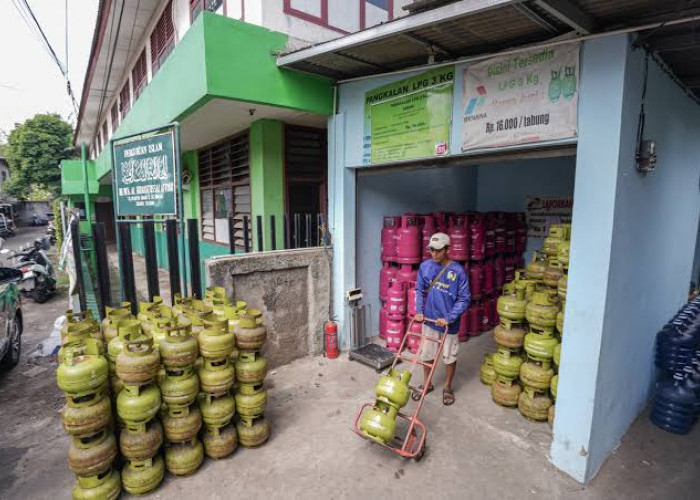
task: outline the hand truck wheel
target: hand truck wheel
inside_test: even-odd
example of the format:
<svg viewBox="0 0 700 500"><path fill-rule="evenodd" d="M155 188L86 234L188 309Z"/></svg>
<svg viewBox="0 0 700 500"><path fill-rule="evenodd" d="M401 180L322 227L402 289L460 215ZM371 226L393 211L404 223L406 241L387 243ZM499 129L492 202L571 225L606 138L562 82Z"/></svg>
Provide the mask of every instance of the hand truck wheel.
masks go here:
<svg viewBox="0 0 700 500"><path fill-rule="evenodd" d="M418 452L414 458L415 461L418 462L422 459L426 451L426 445L424 445L422 449Z"/></svg>

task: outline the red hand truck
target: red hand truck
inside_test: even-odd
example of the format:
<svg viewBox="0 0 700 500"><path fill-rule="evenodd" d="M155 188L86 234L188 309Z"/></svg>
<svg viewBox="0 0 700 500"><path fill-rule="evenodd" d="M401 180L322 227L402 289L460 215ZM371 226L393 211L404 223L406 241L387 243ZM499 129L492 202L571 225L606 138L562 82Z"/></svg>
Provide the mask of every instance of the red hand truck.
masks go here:
<svg viewBox="0 0 700 500"><path fill-rule="evenodd" d="M415 320L412 319L408 326L408 329L395 356L390 369L393 370L398 362L403 361L411 363L411 373L417 364L429 368L428 378L424 380L422 389L413 386L409 386L413 394L420 393L420 398L417 402L414 413L410 414L400 412L396 416L408 422L408 429L404 435L395 437L390 443L386 444L375 441L363 434L359 427L359 423L364 412L374 407L374 403L366 403L361 406L354 421L353 431L361 437L390 450L405 458L420 460L424 454L426 446L427 429L425 425L418 417L421 410L436 367L441 356L448 329L447 324L438 339L411 332L411 327ZM423 339L437 343L437 351L432 363L419 361L423 343ZM403 353L409 335L421 338L421 346L416 354L407 355ZM436 324L435 320L425 318L424 322Z"/></svg>

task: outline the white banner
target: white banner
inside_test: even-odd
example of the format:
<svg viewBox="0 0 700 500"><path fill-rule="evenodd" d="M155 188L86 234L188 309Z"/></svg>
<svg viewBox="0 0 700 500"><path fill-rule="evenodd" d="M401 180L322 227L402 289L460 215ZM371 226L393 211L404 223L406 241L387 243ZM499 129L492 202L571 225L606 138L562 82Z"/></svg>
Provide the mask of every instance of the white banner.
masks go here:
<svg viewBox="0 0 700 500"><path fill-rule="evenodd" d="M463 117L463 151L478 148L507 146L576 137L579 76L579 60L580 44L568 44L560 46L491 59L471 66L464 70Z"/></svg>
<svg viewBox="0 0 700 500"><path fill-rule="evenodd" d="M528 229L528 237L533 238L546 238L550 224L571 223L573 203L573 198L569 197L554 197L530 195L526 197L526 222Z"/></svg>

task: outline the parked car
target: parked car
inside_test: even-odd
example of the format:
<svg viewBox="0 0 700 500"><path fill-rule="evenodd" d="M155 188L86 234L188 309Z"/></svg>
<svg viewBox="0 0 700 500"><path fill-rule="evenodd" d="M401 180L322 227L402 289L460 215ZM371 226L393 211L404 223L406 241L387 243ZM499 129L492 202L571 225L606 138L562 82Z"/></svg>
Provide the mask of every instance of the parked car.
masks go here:
<svg viewBox="0 0 700 500"><path fill-rule="evenodd" d="M3 307L0 311L0 364L4 367L14 367L19 361L21 348L22 322L21 299L17 284L22 279L23 273L17 269L5 267L0 267L0 303Z"/></svg>

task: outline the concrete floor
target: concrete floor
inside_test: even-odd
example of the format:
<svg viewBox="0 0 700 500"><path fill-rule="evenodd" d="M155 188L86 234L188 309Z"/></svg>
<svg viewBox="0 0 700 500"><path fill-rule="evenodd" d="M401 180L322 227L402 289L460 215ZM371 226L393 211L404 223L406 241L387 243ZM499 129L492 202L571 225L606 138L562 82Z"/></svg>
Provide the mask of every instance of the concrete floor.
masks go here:
<svg viewBox="0 0 700 500"><path fill-rule="evenodd" d="M230 457L220 461L206 460L201 469L189 478L169 478L148 498L228 498L242 494L250 498L345 498L361 496L404 498L411 496L439 496L445 498L675 498L696 498L700 483L698 449L700 445L700 427L685 437L671 435L652 426L644 414L633 426L621 447L611 456L596 479L585 488L552 467L547 459L552 433L547 425L528 422L515 410L502 409L491 402L489 391L478 381L478 366L483 353L493 349L493 341L487 334L462 345L455 386L457 402L451 407L442 407L439 390L429 396L421 417L429 428L428 451L421 462L407 461L356 436L350 429L359 404L370 400L377 373L343 356L335 361L311 356L274 370L267 378L270 400L267 414L273 427L270 441L259 449L239 449ZM66 464L67 438L62 431L57 412L64 402L55 384L55 364L42 364L46 370L34 376L24 356L20 365L0 376L0 498L46 498L67 497L74 480ZM49 332L53 318L63 310L65 297L57 297L44 306L25 303L27 326L23 340L25 353ZM442 369L437 374L437 384L442 382Z"/></svg>

